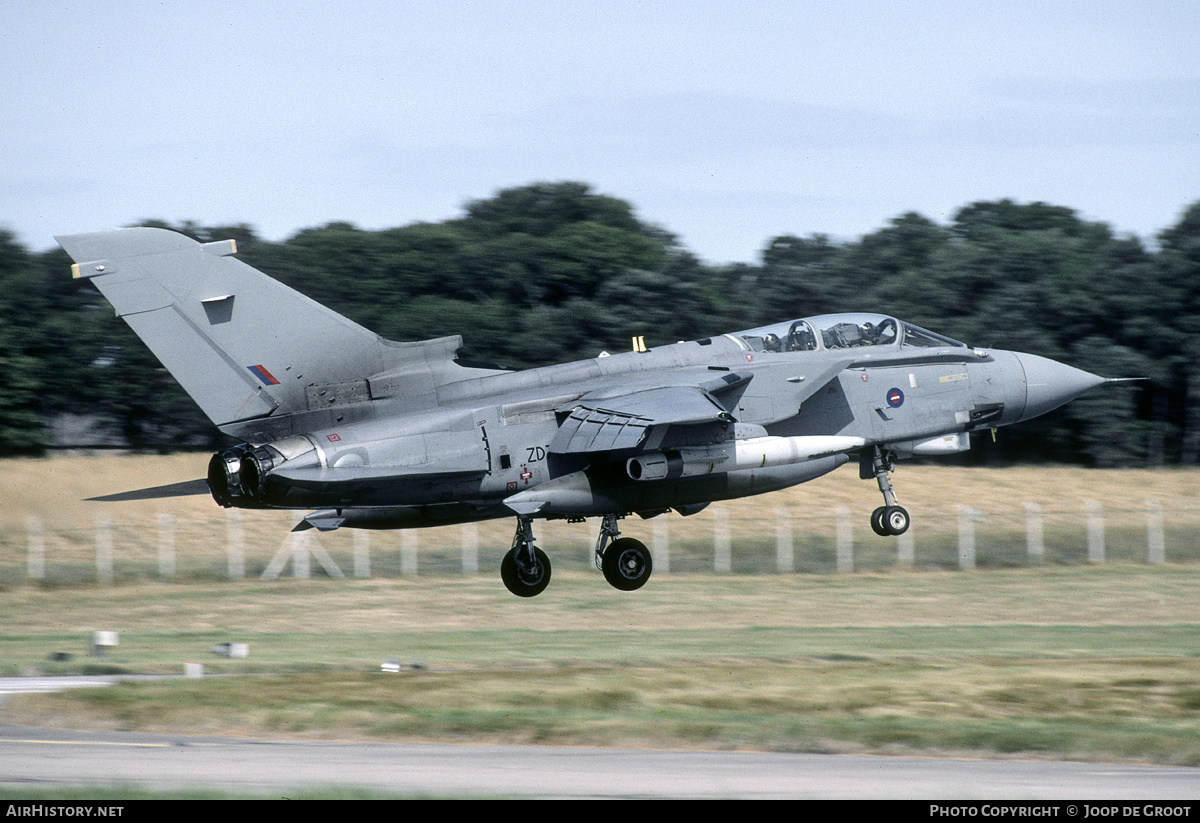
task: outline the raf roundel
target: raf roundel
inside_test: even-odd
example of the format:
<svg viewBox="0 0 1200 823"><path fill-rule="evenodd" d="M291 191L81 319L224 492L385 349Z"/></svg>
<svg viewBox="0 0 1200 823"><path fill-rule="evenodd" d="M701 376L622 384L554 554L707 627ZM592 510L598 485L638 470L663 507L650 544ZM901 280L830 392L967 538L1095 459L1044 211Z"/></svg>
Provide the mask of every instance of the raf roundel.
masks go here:
<svg viewBox="0 0 1200 823"><path fill-rule="evenodd" d="M904 393L898 388L890 388L887 393L887 402L890 407L897 408L903 404L904 400Z"/></svg>

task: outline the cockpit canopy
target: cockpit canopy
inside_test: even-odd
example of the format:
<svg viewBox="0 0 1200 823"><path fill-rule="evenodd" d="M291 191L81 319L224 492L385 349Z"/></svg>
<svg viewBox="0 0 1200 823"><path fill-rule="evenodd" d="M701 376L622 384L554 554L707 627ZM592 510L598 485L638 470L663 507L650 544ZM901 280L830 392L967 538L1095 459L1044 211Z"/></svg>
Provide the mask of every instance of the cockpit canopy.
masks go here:
<svg viewBox="0 0 1200 823"><path fill-rule="evenodd" d="M895 346L924 348L965 347L963 343L885 315L866 313L849 313L824 315L780 323L728 335L752 351L779 352L831 350L872 346Z"/></svg>

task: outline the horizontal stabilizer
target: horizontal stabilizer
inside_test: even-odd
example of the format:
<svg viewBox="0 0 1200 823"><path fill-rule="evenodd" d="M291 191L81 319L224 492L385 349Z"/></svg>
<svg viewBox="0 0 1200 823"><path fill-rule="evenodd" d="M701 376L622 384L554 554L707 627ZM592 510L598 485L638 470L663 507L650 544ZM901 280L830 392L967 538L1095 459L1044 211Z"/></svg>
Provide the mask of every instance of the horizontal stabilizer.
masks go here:
<svg viewBox="0 0 1200 823"><path fill-rule="evenodd" d="M206 495L210 493L209 487L205 479L197 479L142 489L105 495L86 499L90 502L125 502L156 499L164 499L187 496Z"/></svg>

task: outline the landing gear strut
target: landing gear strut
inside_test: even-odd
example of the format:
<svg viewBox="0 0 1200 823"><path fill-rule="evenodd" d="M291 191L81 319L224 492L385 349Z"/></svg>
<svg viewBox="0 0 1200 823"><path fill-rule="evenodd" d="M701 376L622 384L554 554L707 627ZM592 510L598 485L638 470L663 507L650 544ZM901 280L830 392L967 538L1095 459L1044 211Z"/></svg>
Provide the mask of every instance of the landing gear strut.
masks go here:
<svg viewBox="0 0 1200 823"><path fill-rule="evenodd" d="M871 525L874 532L881 536L890 536L903 534L909 528L910 520L907 510L897 504L895 494L888 475L896 468L891 453L876 445L870 456L869 473L865 454L860 474L867 478L874 475L884 499L884 505L874 510L871 516Z"/></svg>
<svg viewBox="0 0 1200 823"><path fill-rule="evenodd" d="M652 570L652 558L645 544L635 538L619 538L618 514L604 515L596 546L596 564L609 584L622 591L631 591L641 588L649 578ZM519 516L511 550L504 557L501 564L501 577L509 591L520 597L533 597L545 590L551 579L551 566L547 555L534 545L535 539L532 529L532 518Z"/></svg>
<svg viewBox="0 0 1200 823"><path fill-rule="evenodd" d="M506 587L514 594L521 597L532 597L541 593L549 584L551 576L551 566L547 555L534 545L534 539L531 518L519 517L512 548L504 557L501 564L501 577Z"/></svg>
<svg viewBox="0 0 1200 823"><path fill-rule="evenodd" d="M603 517L601 527L596 546L596 564L609 584L622 591L631 591L641 588L648 580L652 571L652 557L645 544L635 538L619 538L618 517L614 513Z"/></svg>

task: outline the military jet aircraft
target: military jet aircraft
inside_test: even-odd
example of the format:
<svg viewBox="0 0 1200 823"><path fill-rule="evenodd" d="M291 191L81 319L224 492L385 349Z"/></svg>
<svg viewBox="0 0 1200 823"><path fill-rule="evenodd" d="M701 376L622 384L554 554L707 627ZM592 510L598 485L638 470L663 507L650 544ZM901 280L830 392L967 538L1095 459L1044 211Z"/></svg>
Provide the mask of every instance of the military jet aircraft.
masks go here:
<svg viewBox="0 0 1200 823"><path fill-rule="evenodd" d="M884 503L871 513L871 527L880 535L901 535L910 524L889 480L896 458L957 453L970 449L970 432L1016 423L1051 411L1107 380L1041 356L975 348L884 314L858 313L791 319L761 328L654 347L637 337L631 351L519 372L459 360L460 335L409 343L384 339L237 260L234 240L202 243L163 228L133 228L57 238L74 261L73 274L94 284L220 430L243 442L211 456L206 484L220 506L308 510L296 528L409 528L515 516L515 537L501 565L502 582L516 596L537 596L551 580L551 561L535 543L534 520L601 518L595 558L607 581L618 590L638 590L652 574L652 556L642 541L620 536L619 520L627 515L695 514L712 502L774 491L815 479L856 458L863 479L876 479Z"/></svg>

